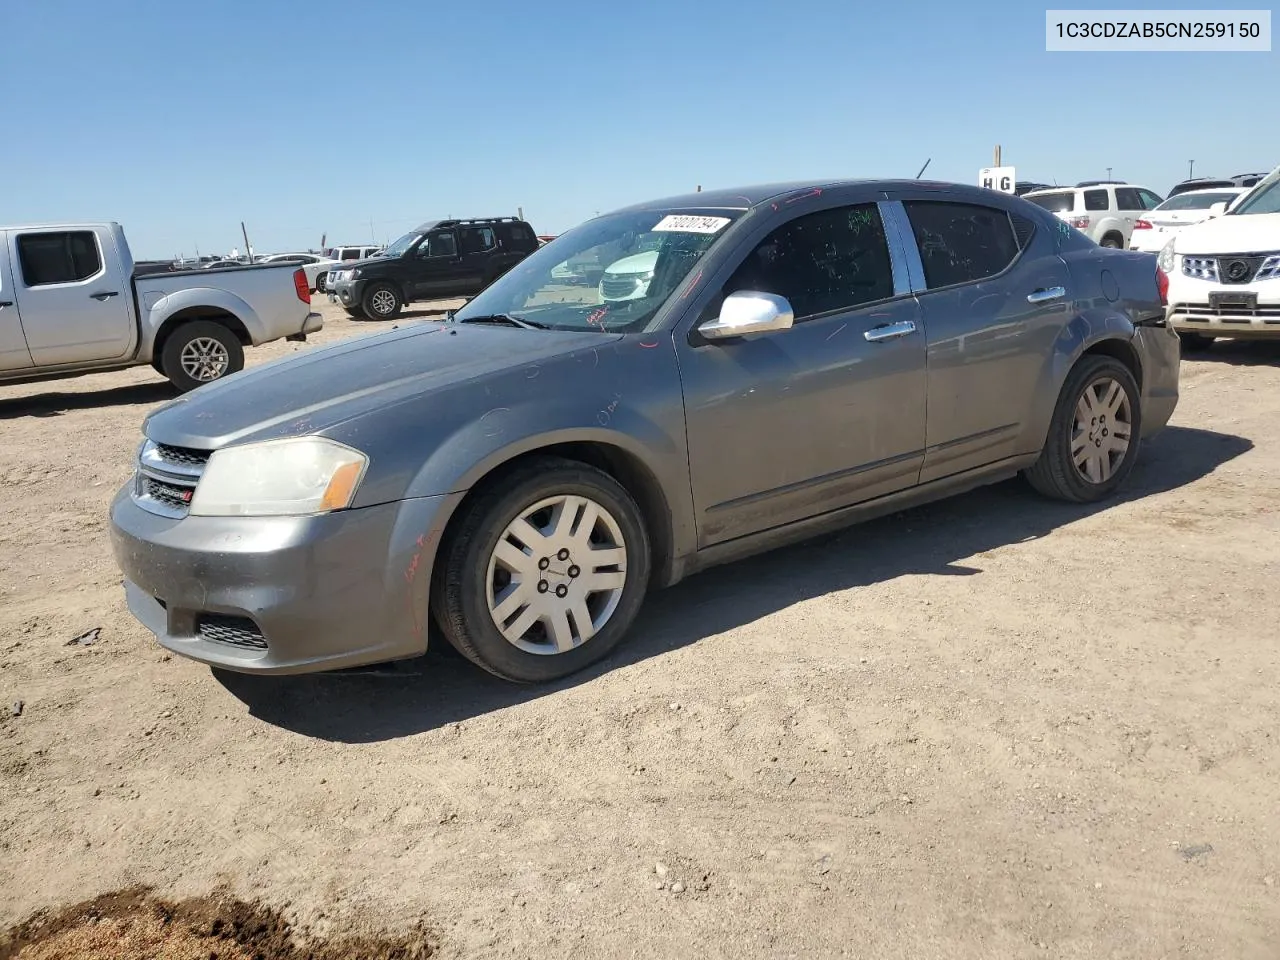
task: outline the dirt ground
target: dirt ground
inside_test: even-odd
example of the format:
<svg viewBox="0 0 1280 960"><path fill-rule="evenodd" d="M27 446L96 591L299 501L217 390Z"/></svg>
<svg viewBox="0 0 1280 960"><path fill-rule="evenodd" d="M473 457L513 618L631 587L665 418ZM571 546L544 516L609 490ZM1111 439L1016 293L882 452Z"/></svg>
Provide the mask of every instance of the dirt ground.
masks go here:
<svg viewBox="0 0 1280 960"><path fill-rule="evenodd" d="M141 883L169 898L203 897L220 888L279 907L293 924L315 935L399 934L429 924L445 957L827 957L1278 958L1280 942L1280 345L1223 344L1183 363L1183 397L1171 427L1145 448L1123 498L1100 509L1049 504L1012 482L702 575L651 598L629 642L605 665L548 690L505 686L442 648L385 674L276 679L224 676L164 653L126 611L106 532L108 500L129 475L142 417L172 394L149 368L0 390L0 925ZM323 303L328 325L312 344L371 331ZM313 347L282 343L250 352L250 363ZM102 632L91 646L67 644L95 626Z"/></svg>

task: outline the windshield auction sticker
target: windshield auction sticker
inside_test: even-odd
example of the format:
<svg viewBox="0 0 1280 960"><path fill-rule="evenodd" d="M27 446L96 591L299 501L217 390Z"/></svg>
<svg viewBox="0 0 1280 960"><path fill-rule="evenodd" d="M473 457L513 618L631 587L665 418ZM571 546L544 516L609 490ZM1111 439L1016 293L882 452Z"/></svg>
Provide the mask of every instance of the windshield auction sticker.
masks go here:
<svg viewBox="0 0 1280 960"><path fill-rule="evenodd" d="M685 215L668 215L651 229L655 232L662 231L713 234L719 231L730 222L729 218L705 216Z"/></svg>

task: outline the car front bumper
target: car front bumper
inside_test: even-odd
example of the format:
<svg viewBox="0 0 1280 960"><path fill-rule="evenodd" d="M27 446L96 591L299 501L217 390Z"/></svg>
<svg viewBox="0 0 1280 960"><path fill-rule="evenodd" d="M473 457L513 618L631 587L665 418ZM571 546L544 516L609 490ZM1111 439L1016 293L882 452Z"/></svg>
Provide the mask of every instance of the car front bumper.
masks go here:
<svg viewBox="0 0 1280 960"><path fill-rule="evenodd" d="M344 280L332 285L329 292L345 307L352 309L360 307L365 281L361 280Z"/></svg>
<svg viewBox="0 0 1280 960"><path fill-rule="evenodd" d="M131 612L170 651L214 666L245 673L284 674L331 670L417 656L426 652L430 571L445 517L461 495L419 498L311 517L160 517L140 508L132 499L132 481L121 490L111 506L111 540Z"/></svg>
<svg viewBox="0 0 1280 960"><path fill-rule="evenodd" d="M1257 281L1245 284L1228 284L1196 279L1180 275L1171 279L1168 297L1170 304L1167 314L1168 322L1180 333L1199 333L1208 336L1260 339L1280 339L1280 278ZM1227 302L1214 302L1216 296L1227 295Z"/></svg>

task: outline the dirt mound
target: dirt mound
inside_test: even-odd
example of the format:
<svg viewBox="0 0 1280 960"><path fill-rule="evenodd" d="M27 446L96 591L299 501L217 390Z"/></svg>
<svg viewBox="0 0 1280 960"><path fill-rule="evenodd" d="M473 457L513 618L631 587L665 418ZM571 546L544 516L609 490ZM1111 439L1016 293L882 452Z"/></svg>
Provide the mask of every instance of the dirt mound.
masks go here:
<svg viewBox="0 0 1280 960"><path fill-rule="evenodd" d="M396 941L353 938L316 942L298 936L278 910L257 902L248 903L223 893L174 903L153 896L148 888L140 887L102 895L56 912L44 911L0 934L0 960L423 960L434 955L433 939L424 928Z"/></svg>

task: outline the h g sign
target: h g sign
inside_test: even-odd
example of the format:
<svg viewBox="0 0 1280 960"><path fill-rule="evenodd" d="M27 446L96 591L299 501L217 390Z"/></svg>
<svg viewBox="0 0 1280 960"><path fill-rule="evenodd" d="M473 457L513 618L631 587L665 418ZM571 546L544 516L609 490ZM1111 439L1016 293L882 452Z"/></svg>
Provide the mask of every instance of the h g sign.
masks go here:
<svg viewBox="0 0 1280 960"><path fill-rule="evenodd" d="M1015 168L1011 166L1003 166L999 167L984 168L979 171L978 186L1011 194L1016 193L1016 181Z"/></svg>

